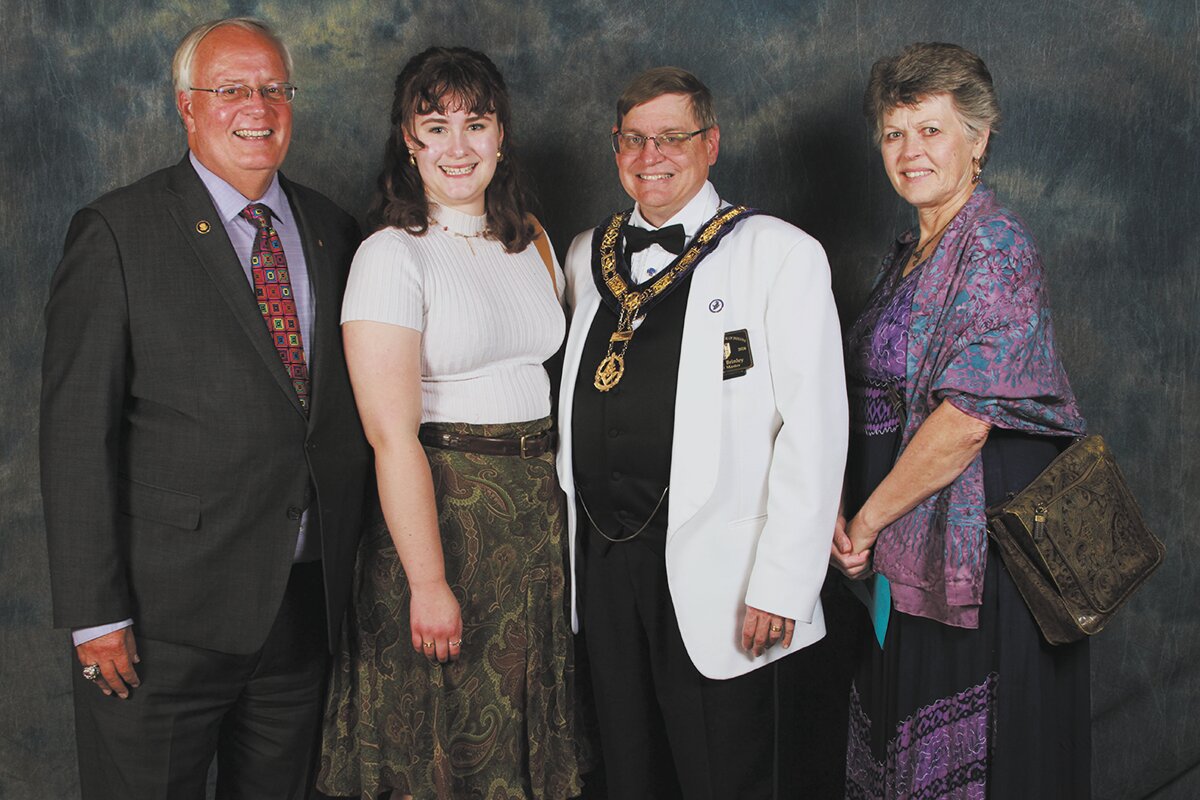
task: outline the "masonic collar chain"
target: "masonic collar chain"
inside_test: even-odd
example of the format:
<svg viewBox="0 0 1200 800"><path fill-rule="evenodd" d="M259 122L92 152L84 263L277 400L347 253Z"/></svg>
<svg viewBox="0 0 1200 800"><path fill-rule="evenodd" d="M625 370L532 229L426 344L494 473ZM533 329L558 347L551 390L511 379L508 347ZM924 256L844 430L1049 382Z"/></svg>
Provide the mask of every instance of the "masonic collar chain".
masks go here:
<svg viewBox="0 0 1200 800"><path fill-rule="evenodd" d="M627 211L613 215L606 227L598 228L594 237L593 272L602 298L618 315L617 329L610 337L606 355L595 371L594 387L604 393L617 386L623 376L625 367L624 358L634 334L634 322L645 315L680 283L682 279L716 248L717 243L743 219L762 212L742 206L724 208L701 227L701 231L687 248L644 289L635 289L617 266L623 257L619 250L622 229L632 212Z"/></svg>

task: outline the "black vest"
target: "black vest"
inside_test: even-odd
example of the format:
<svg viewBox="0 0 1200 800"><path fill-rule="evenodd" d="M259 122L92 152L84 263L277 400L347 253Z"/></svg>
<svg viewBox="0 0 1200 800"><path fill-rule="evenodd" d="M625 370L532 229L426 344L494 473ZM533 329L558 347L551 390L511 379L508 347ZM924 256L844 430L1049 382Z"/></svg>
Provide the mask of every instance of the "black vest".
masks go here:
<svg viewBox="0 0 1200 800"><path fill-rule="evenodd" d="M629 537L648 521L669 482L679 357L691 277L690 273L639 325L625 355L625 371L619 384L608 392L600 392L593 384L596 368L605 356L609 339L617 326L617 316L601 302L585 340L575 387L572 429L574 478L577 491L597 525L611 538ZM665 542L669 505L669 496L638 539L661 551ZM599 538L581 507L579 518L579 534Z"/></svg>

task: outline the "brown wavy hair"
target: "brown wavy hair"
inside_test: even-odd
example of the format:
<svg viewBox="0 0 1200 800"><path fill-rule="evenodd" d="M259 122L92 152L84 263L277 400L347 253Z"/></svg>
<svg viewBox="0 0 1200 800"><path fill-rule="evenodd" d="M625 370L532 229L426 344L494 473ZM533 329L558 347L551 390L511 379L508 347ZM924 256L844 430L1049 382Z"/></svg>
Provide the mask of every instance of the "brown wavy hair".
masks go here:
<svg viewBox="0 0 1200 800"><path fill-rule="evenodd" d="M368 221L375 230L389 226L402 228L418 236L427 232L430 223L429 202L417 167L410 163L404 135L418 141L413 125L415 115L461 109L480 115L493 112L504 134L500 150L502 157L485 192L485 203L488 237L501 242L508 253L522 252L535 237L524 175L514 154L510 102L506 84L493 62L483 53L464 47L431 47L410 59L396 78L390 121L392 126L385 148L384 162L368 214Z"/></svg>

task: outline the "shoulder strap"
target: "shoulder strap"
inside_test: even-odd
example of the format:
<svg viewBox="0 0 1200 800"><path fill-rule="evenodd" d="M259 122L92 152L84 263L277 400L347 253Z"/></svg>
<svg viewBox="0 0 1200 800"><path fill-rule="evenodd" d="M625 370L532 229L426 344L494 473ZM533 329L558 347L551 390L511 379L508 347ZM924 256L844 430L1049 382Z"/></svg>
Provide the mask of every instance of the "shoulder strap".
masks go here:
<svg viewBox="0 0 1200 800"><path fill-rule="evenodd" d="M534 227L535 231L534 243L548 271L556 297L557 297L557 284L548 236L537 219L530 214L530 220Z"/></svg>

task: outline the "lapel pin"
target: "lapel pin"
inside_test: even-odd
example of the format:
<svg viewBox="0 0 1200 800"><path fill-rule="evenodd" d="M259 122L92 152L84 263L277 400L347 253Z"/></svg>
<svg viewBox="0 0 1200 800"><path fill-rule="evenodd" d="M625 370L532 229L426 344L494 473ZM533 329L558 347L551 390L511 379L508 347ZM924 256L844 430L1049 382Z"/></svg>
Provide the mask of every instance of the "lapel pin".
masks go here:
<svg viewBox="0 0 1200 800"><path fill-rule="evenodd" d="M194 227L198 234L208 234L211 230L211 224L205 220L199 220Z"/></svg>
<svg viewBox="0 0 1200 800"><path fill-rule="evenodd" d="M708 306L709 310L713 313L717 313L721 311L724 306L723 300L716 298L711 301Z"/></svg>

